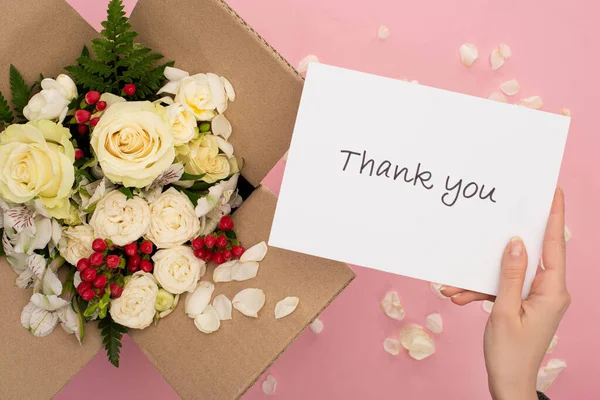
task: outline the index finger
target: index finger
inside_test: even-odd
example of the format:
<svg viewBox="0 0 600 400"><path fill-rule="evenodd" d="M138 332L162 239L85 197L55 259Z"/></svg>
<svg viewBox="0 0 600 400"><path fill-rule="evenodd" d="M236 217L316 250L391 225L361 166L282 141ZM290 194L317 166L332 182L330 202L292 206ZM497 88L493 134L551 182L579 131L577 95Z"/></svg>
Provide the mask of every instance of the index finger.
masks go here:
<svg viewBox="0 0 600 400"><path fill-rule="evenodd" d="M554 197L546 229L543 245L542 256L544 268L560 278L564 282L566 270L566 249L564 233L565 220L564 216L565 212L564 195L563 190L558 187L555 191Z"/></svg>

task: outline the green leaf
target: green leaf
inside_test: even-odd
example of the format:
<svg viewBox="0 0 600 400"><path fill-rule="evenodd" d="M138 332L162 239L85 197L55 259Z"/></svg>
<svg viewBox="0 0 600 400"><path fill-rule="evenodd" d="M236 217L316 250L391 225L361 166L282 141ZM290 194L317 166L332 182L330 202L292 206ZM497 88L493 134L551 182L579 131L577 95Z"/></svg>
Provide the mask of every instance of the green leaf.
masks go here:
<svg viewBox="0 0 600 400"><path fill-rule="evenodd" d="M231 230L227 231L225 231L225 236L229 239L233 239L233 240L237 239L237 235L236 235L235 231Z"/></svg>
<svg viewBox="0 0 600 400"><path fill-rule="evenodd" d="M183 181L198 180L203 178L206 174L195 175L184 172L180 179L178 180Z"/></svg>
<svg viewBox="0 0 600 400"><path fill-rule="evenodd" d="M8 102L5 98L1 91L0 94L0 121L6 123L4 124L9 124L13 122L14 118L14 117Z"/></svg>
<svg viewBox="0 0 600 400"><path fill-rule="evenodd" d="M129 199L133 198L133 193L131 189L132 188L126 187L122 187L117 190L119 191L125 195L126 195L127 199Z"/></svg>
<svg viewBox="0 0 600 400"><path fill-rule="evenodd" d="M18 118L24 119L22 113L23 109L27 104L30 98L31 94L30 88L26 84L20 72L11 64L9 77L12 97L12 103L14 104L16 113Z"/></svg>
<svg viewBox="0 0 600 400"><path fill-rule="evenodd" d="M0 257L5 256L5 252L3 246L2 241L0 241ZM3 229L0 229L0 238L4 237L3 236Z"/></svg>
<svg viewBox="0 0 600 400"><path fill-rule="evenodd" d="M77 315L79 320L79 326L81 327L80 338L80 342L83 342L85 333L85 321L83 316L81 312L81 308L79 302L83 300L81 298L77 296L77 297L73 298L71 302L71 305L73 309Z"/></svg>
<svg viewBox="0 0 600 400"><path fill-rule="evenodd" d="M185 189L180 189L180 191L186 195L195 207L197 205L198 201L204 194L193 192L189 190Z"/></svg>
<svg viewBox="0 0 600 400"><path fill-rule="evenodd" d="M69 270L67 278L64 284L63 285L63 291L62 293L68 295L66 296L71 296L75 294L74 279L75 268L71 267Z"/></svg>
<svg viewBox="0 0 600 400"><path fill-rule="evenodd" d="M98 308L98 300L91 300L88 304L88 305L83 314L86 318L88 318L92 316Z"/></svg>
<svg viewBox="0 0 600 400"><path fill-rule="evenodd" d="M89 51L88 47L85 45L84 44L80 57L89 57L90 54Z"/></svg>
<svg viewBox="0 0 600 400"><path fill-rule="evenodd" d="M103 338L103 344L109 360L115 367L119 367L120 350L122 346L121 341L123 334L127 333L127 328L113 321L108 313L105 318L101 319L98 325L99 329L101 329L101 334Z"/></svg>

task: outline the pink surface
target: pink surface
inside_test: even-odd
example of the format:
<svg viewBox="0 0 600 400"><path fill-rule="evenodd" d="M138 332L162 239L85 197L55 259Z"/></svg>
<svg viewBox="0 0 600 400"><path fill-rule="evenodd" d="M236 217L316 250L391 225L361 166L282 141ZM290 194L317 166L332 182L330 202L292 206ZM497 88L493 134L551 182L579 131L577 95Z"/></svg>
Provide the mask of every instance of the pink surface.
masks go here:
<svg viewBox="0 0 600 400"><path fill-rule="evenodd" d="M600 85L600 62L597 40L600 36L599 3L586 0L506 1L465 0L443 1L372 0L368 2L333 0L231 0L229 4L294 65L307 54L316 54L323 62L397 78L407 77L428 85L486 97L503 81L517 77L523 91L515 97L542 95L545 110L558 113L563 106L572 110L573 120L560 180L567 197L567 222L574 235L569 245L569 287L574 301L558 332L560 338L557 350L546 358L563 358L569 365L547 393L555 399L594 399L600 396L600 383L597 378L600 345L596 333L600 328L600 313L595 292L600 276L600 258L596 249L600 236L596 228L600 223L600 167L597 101ZM460 308L432 295L427 283L354 266L358 277L321 316L326 328L319 337L306 331L269 371L278 381L276 397L286 399L479 399L488 398L482 350L482 333L487 315L476 305ZM58 400L79 399L179 398L137 347L128 339L124 344L121 369L113 369L101 353L57 396ZM401 324L385 317L379 308L380 298L390 289L397 290L406 309L408 322L424 323L425 315L439 311L444 319L444 332L436 338L437 354L419 363L402 354L394 358L382 350L382 342L388 335L395 335ZM69 0L96 27L104 15L106 0ZM500 42L508 43L513 48L513 56L498 72L491 71L488 64L489 53ZM465 41L478 45L481 59L470 70L458 62L458 48ZM281 161L265 181L277 193L284 165ZM385 42L375 38L380 24L388 25L391 35ZM257 384L244 398L250 400L266 398ZM136 1L128 0L130 8Z"/></svg>

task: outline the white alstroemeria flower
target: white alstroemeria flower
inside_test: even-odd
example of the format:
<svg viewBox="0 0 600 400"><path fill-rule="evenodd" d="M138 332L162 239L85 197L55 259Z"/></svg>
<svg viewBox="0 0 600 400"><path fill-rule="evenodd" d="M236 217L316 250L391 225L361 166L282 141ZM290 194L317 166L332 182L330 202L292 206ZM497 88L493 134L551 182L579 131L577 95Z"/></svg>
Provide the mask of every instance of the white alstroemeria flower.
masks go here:
<svg viewBox="0 0 600 400"><path fill-rule="evenodd" d="M21 314L21 322L23 326L31 332L34 336L41 337L49 335L54 329L58 323L59 317L57 313L48 311L39 307L31 301L24 308Z"/></svg>
<svg viewBox="0 0 600 400"><path fill-rule="evenodd" d="M31 287L35 282L40 281L44 278L44 274L46 270L46 260L40 255L34 253L34 254L27 256L23 264L25 266L21 269L13 267L13 268L19 275L16 281L16 286L23 289Z"/></svg>
<svg viewBox="0 0 600 400"><path fill-rule="evenodd" d="M205 196L199 199L195 210L198 217L202 217L206 215L218 205L222 206L225 203L230 199L226 196L230 196L237 186L239 174L235 174L228 181L222 181L215 185L209 188L209 193Z"/></svg>
<svg viewBox="0 0 600 400"><path fill-rule="evenodd" d="M41 85L42 90L31 98L23 110L23 114L29 121L42 120L52 120L57 119L59 123L62 123L68 111L68 105L73 99L77 97L77 89L72 79L66 75L62 74L55 79L47 78L42 80Z"/></svg>
<svg viewBox="0 0 600 400"><path fill-rule="evenodd" d="M53 237L53 227L51 219L41 214L33 207L22 205L4 209L3 216L3 226L5 234L11 246L11 252L25 254L32 254L34 250L42 249L46 247ZM56 239L56 232L54 236Z"/></svg>
<svg viewBox="0 0 600 400"><path fill-rule="evenodd" d="M56 295L46 295L39 293L34 293L29 301L38 307L51 312L55 311L69 304L67 301L61 298Z"/></svg>
<svg viewBox="0 0 600 400"><path fill-rule="evenodd" d="M159 188L162 190L163 187L167 185L178 181L182 176L184 172L184 168L183 164L179 163L174 163L160 175L148 186L143 189L146 191L150 191Z"/></svg>
<svg viewBox="0 0 600 400"><path fill-rule="evenodd" d="M81 344L84 334L84 327L82 318L74 311L71 305L66 306L61 308L56 312L60 321L61 326L67 334L75 334L78 341Z"/></svg>
<svg viewBox="0 0 600 400"><path fill-rule="evenodd" d="M104 196L115 189L115 185L109 180L105 178L101 179L80 187L79 192L81 200L80 208L85 213L90 213L94 211L97 204Z"/></svg>
<svg viewBox="0 0 600 400"><path fill-rule="evenodd" d="M210 188L209 190L209 194L203 198L199 199L196 209L196 213L204 214L201 218L201 226L200 235L203 236L210 234L217 228L219 222L222 217L231 213L232 209L239 207L242 203L242 199L237 192L237 180L239 175L235 174L228 181L224 181ZM214 187L218 187L211 195L210 191ZM216 194L221 193L215 203Z"/></svg>

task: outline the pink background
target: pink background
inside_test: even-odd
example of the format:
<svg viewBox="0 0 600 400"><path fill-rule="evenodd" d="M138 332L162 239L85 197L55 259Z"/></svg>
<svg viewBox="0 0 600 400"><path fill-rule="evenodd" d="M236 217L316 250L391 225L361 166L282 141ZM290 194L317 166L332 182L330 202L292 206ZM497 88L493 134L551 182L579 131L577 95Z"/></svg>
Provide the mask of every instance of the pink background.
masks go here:
<svg viewBox="0 0 600 400"><path fill-rule="evenodd" d="M506 0L502 1L474 0L371 0L367 2L336 0L230 0L231 6L294 65L307 54L315 54L323 62L397 78L416 79L423 84L486 97L505 80L517 78L523 88L518 97L542 95L545 110L557 113L564 106L572 110L573 118L560 180L567 198L567 222L574 236L569 245L569 287L574 300L558 332L560 344L549 358L563 358L569 365L547 393L555 399L594 399L600 397L599 365L600 345L597 332L600 328L600 310L595 294L600 278L600 258L597 251L600 220L600 133L598 129L600 74L598 3L588 0ZM477 304L460 308L431 294L427 283L353 266L358 277L321 316L326 328L319 337L306 331L268 371L278 379L277 397L287 399L480 399L487 398L487 384L482 352L482 333L487 316ZM130 339L124 342L121 369L112 368L102 352L58 395L57 399L112 399L151 398L174 399L179 398ZM422 323L430 312L440 312L444 319L444 332L436 338L437 354L419 363L403 353L394 358L383 351L382 342L386 336L395 335L401 324L387 318L378 308L385 291L397 289L407 312L407 321ZM70 0L71 4L96 28L104 15L106 0ZM489 53L500 42L508 43L513 48L513 57L498 71L491 71L488 62ZM476 43L481 59L469 70L458 61L458 47L465 42ZM264 183L278 193L284 165L281 161ZM388 26L391 36L385 41L378 40L375 33L381 24ZM250 400L266 398L258 384L243 399ZM131 10L136 0L128 0L127 5Z"/></svg>

